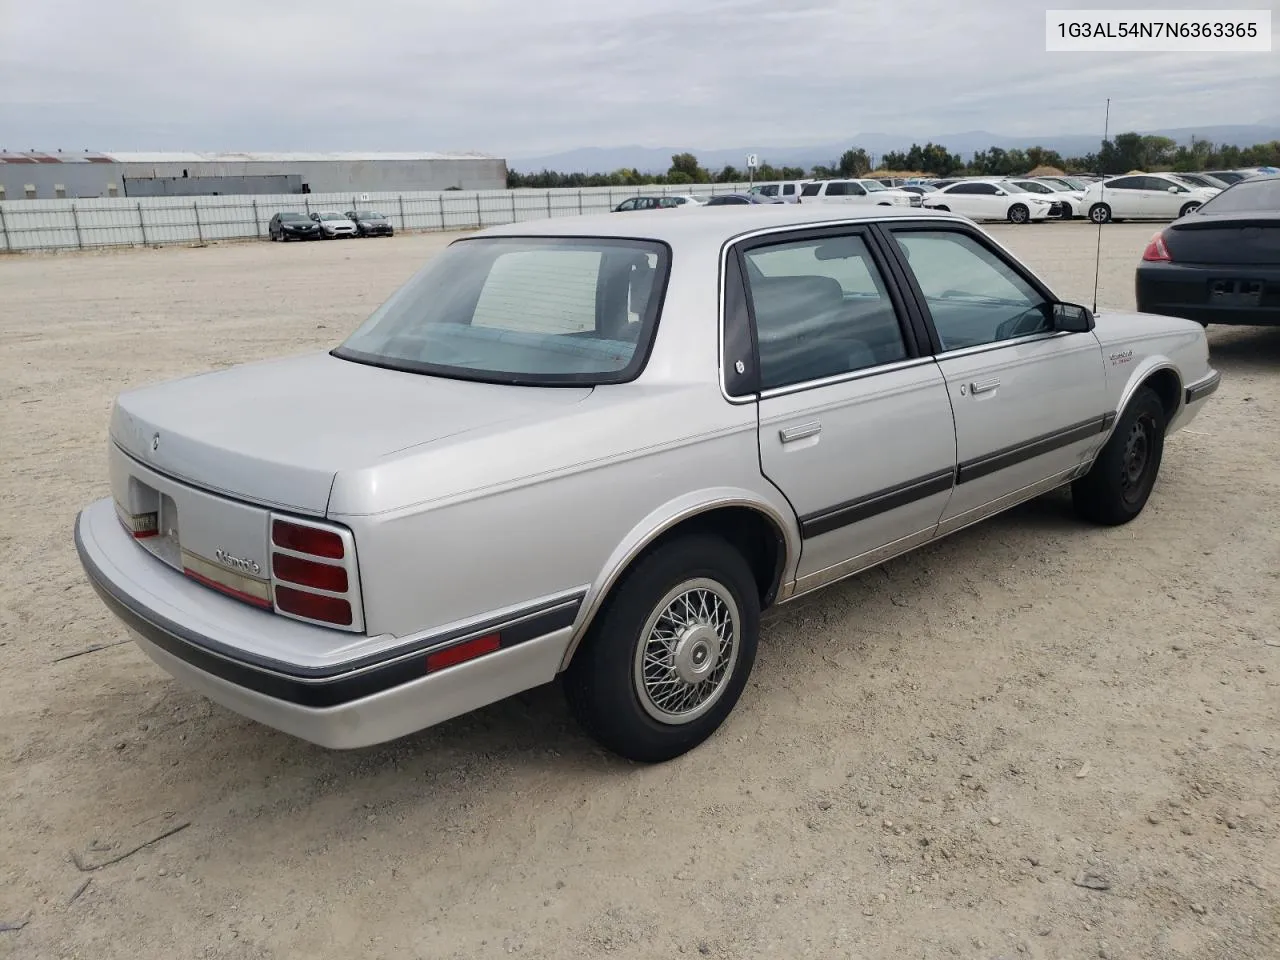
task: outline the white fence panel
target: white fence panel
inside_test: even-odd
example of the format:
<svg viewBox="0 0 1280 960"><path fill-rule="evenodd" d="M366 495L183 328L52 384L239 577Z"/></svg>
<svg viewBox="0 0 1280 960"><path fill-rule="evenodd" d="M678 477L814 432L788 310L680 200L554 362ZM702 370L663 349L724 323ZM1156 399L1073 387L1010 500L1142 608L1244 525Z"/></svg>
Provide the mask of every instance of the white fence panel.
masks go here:
<svg viewBox="0 0 1280 960"><path fill-rule="evenodd" d="M72 249L137 245L193 244L267 237L270 219L280 211L346 211L358 208L379 210L401 231L465 230L524 221L608 212L627 197L639 195L716 194L745 190L745 184L700 184L688 186L591 187L562 189L234 196L114 198L71 200L21 200L0 202L0 252Z"/></svg>

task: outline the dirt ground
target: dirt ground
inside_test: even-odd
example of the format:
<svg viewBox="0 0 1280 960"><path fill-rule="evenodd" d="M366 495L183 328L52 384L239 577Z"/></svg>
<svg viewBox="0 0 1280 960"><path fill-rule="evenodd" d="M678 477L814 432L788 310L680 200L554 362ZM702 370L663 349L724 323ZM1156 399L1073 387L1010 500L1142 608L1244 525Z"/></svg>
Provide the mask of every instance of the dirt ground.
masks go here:
<svg viewBox="0 0 1280 960"><path fill-rule="evenodd" d="M448 238L428 235L320 244L249 244L0 259L0 958L166 958L634 958L1272 958L1280 957L1280 380L1280 330L1211 330L1212 354L1225 382L1200 419L1169 442L1160 481L1145 513L1129 527L1104 530L1081 525L1054 494L775 613L766 628L752 682L726 726L702 748L668 765L641 769L601 753L572 723L554 685L392 744L354 753L327 752L241 719L176 685L129 642L58 661L126 635L85 583L71 540L75 511L107 493L105 447L110 398L123 388L256 358L334 344ZM1084 223L992 228L1066 296L1091 302L1095 231ZM1109 225L1103 232L1102 306L1132 307L1133 267L1153 225Z"/></svg>

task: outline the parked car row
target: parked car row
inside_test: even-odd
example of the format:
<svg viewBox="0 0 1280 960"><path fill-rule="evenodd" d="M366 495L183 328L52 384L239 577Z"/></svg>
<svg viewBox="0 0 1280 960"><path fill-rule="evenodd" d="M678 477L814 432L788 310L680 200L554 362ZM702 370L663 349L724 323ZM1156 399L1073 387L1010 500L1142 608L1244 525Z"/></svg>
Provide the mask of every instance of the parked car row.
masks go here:
<svg viewBox="0 0 1280 960"><path fill-rule="evenodd" d="M319 211L308 214L294 211L287 211L274 214L267 229L271 241L335 239L341 237L394 236L394 230L389 220L381 213L371 210L353 210L343 213L332 211Z"/></svg>

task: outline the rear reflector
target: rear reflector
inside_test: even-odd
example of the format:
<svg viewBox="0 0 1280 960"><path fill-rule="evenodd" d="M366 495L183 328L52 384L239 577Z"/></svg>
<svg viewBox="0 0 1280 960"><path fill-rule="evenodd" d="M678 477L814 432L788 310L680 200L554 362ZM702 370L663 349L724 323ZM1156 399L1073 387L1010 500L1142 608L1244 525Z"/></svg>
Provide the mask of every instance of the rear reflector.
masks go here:
<svg viewBox="0 0 1280 960"><path fill-rule="evenodd" d="M272 525L272 542L278 547L315 556L333 559L340 559L344 557L344 547L342 538L336 532L276 519Z"/></svg>
<svg viewBox="0 0 1280 960"><path fill-rule="evenodd" d="M141 539L156 536L158 532L158 512L153 512L138 514L130 514L117 505L117 515L121 522L134 538Z"/></svg>
<svg viewBox="0 0 1280 960"><path fill-rule="evenodd" d="M352 607L348 600L298 590L276 583L274 590L276 606L282 611L299 617L342 626L350 626L353 621Z"/></svg>
<svg viewBox="0 0 1280 960"><path fill-rule="evenodd" d="M426 661L426 668L429 673L459 664L498 650L501 642L499 634L495 633L471 639L439 651L428 654Z"/></svg>
<svg viewBox="0 0 1280 960"><path fill-rule="evenodd" d="M349 585L347 571L342 567L275 552L272 557L272 572L276 579L337 593L346 593Z"/></svg>

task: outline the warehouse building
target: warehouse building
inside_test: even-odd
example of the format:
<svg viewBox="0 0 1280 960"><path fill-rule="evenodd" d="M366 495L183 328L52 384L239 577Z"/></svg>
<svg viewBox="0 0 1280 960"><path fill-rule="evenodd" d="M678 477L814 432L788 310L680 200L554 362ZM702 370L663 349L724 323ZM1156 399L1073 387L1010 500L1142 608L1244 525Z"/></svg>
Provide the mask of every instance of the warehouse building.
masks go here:
<svg viewBox="0 0 1280 960"><path fill-rule="evenodd" d="M506 189L507 169L505 160L478 153L104 153L12 153L0 151L0 200L107 197L116 196L170 196L466 190Z"/></svg>

